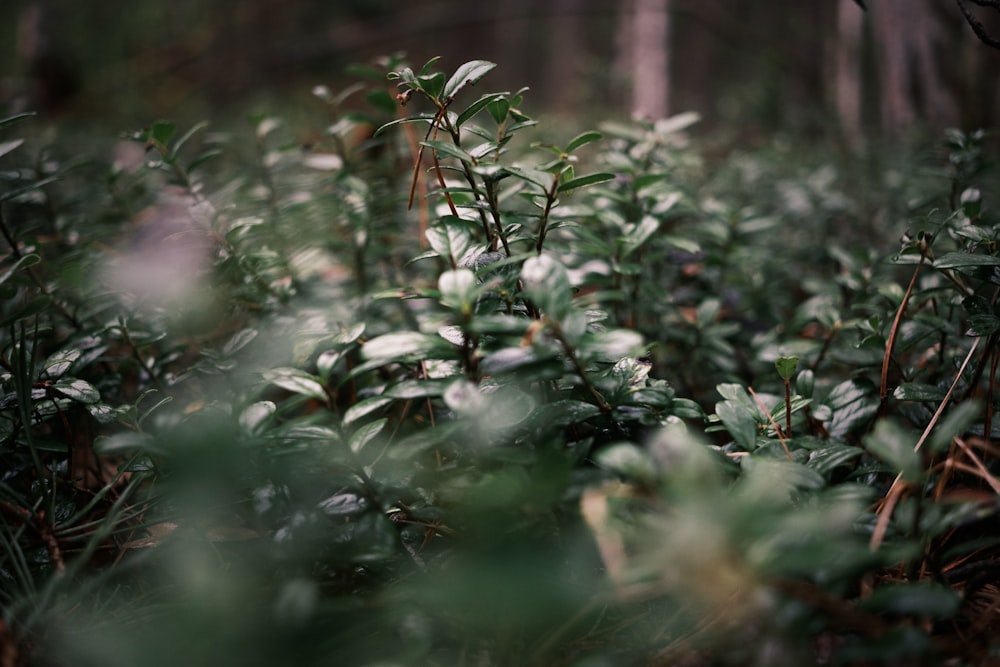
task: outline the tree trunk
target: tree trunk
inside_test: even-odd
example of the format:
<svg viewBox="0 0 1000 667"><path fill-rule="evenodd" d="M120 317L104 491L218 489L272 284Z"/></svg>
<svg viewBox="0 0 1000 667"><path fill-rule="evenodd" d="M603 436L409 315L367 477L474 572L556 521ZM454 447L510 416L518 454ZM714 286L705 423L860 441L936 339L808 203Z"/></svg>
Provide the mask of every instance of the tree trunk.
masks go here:
<svg viewBox="0 0 1000 667"><path fill-rule="evenodd" d="M653 120L666 117L669 112L670 82L670 29L669 11L670 0L635 0L632 11L629 48L631 72L631 109L634 116Z"/></svg>
<svg viewBox="0 0 1000 667"><path fill-rule="evenodd" d="M839 0L837 4L837 12L834 63L834 102L844 140L852 147L857 148L863 139L861 121L861 93L862 89L860 65L861 41L863 22L863 12L859 6L845 0Z"/></svg>
<svg viewBox="0 0 1000 667"><path fill-rule="evenodd" d="M586 77L584 56L588 53L584 38L584 23L580 14L585 8L586 3L579 0L553 0L551 6L553 10L548 22L551 29L546 67L547 100L552 108L558 112L571 113L578 110L585 97L584 85Z"/></svg>
<svg viewBox="0 0 1000 667"><path fill-rule="evenodd" d="M916 116L910 93L910 68L907 51L907 41L913 38L914 26L912 4L921 0L881 0L869 4L872 13L875 45L877 53L880 90L880 108L883 131L890 136L900 136L904 129L912 125Z"/></svg>

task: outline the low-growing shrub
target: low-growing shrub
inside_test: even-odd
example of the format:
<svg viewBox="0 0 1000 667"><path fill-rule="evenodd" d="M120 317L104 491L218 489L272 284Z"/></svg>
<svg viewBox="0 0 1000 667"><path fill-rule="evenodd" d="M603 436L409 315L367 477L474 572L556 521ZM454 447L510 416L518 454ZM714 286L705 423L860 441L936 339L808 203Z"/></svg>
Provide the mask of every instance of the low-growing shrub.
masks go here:
<svg viewBox="0 0 1000 667"><path fill-rule="evenodd" d="M255 136L244 138L158 121L116 145L114 163L72 163L13 137L23 116L2 122L0 226L9 250L0 273L3 303L0 333L0 591L0 664L454 664L539 665L978 664L996 650L997 477L993 444L1000 266L982 133L948 133L943 171L927 178L935 196L907 201L901 183L884 201L854 195L843 163L795 164L788 149L707 160L689 131L693 113L647 124L611 122L552 146L527 111L526 92L476 92L494 63L473 60L446 74L433 59L418 71L391 59L389 70L338 96L321 86L314 91L329 128L308 147L274 117L257 117Z"/></svg>

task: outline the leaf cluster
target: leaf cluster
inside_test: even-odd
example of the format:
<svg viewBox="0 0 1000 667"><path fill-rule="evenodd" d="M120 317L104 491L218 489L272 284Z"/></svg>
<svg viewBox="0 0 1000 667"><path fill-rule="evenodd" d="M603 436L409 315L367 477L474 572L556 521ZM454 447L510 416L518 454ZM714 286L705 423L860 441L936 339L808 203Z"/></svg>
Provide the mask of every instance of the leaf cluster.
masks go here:
<svg viewBox="0 0 1000 667"><path fill-rule="evenodd" d="M651 123L607 122L558 146L535 140L541 124L526 113L528 91L474 93L495 64L475 59L449 74L434 59L416 71L395 57L342 95L316 87L321 136L305 148L277 118L257 117L250 137L178 128L164 120L124 137L113 165L65 161L16 137L0 143L0 225L8 251L0 266L0 603L12 664L174 664L181 660L270 664L683 664L975 664L996 648L996 375L1000 334L998 230L982 133L948 133L938 169L897 186L936 194L918 200L888 191L883 202L855 192L842 163L797 164L780 152L706 157L692 137L693 113ZM900 228L873 242L868 217L897 220ZM0 128L8 134L27 118L11 117Z"/></svg>

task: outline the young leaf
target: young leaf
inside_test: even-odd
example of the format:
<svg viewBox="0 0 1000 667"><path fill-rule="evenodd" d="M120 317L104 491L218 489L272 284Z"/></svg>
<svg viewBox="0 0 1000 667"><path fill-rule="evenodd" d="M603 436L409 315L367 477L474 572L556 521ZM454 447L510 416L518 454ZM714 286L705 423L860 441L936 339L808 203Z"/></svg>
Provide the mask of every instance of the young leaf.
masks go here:
<svg viewBox="0 0 1000 667"><path fill-rule="evenodd" d="M780 377L784 380L788 381L794 376L798 363L798 356L791 356L789 357L779 357L775 362L776 369Z"/></svg>

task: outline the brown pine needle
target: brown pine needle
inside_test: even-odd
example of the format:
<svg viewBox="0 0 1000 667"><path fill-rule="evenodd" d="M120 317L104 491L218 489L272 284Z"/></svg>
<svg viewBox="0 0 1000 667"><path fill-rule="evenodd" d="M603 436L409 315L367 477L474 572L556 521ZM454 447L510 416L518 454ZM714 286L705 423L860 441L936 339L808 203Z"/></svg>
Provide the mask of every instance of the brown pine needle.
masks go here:
<svg viewBox="0 0 1000 667"><path fill-rule="evenodd" d="M895 479L885 497L880 508L876 511L878 518L870 542L870 547L873 551L880 547L884 539L893 510L905 485L902 481L902 472ZM977 337L974 341L962 364L958 370L952 383L937 409L915 446L913 451L919 451L938 422L950 400L959 380L963 374L976 350L981 339Z"/></svg>

